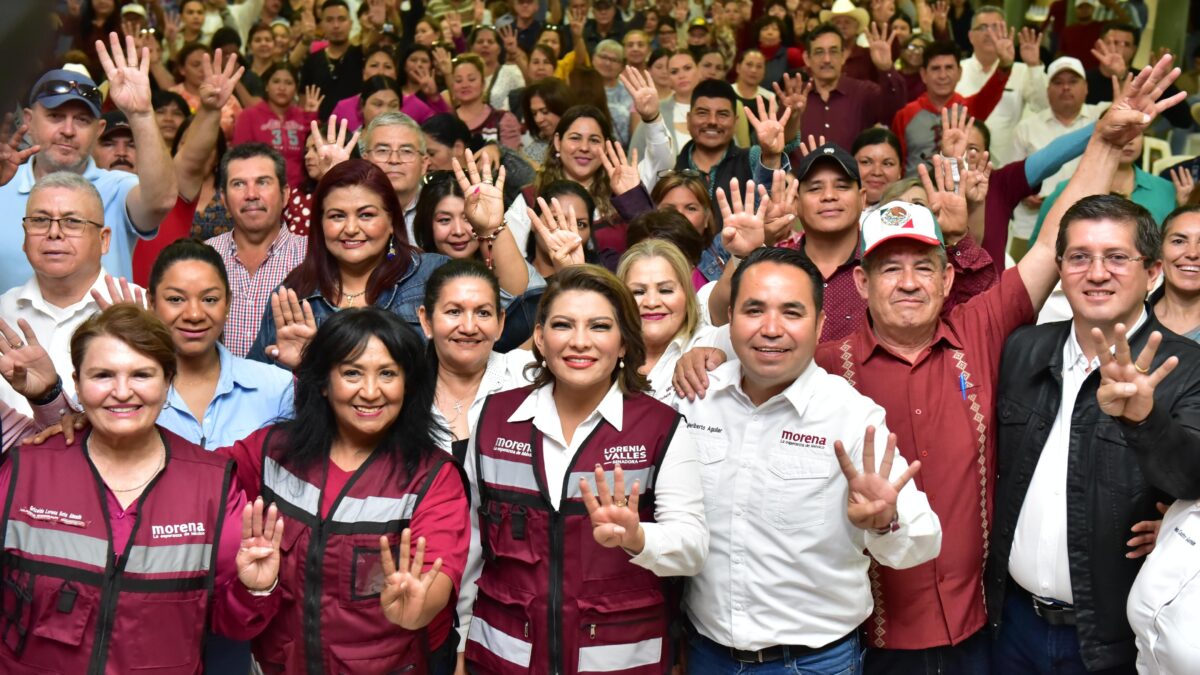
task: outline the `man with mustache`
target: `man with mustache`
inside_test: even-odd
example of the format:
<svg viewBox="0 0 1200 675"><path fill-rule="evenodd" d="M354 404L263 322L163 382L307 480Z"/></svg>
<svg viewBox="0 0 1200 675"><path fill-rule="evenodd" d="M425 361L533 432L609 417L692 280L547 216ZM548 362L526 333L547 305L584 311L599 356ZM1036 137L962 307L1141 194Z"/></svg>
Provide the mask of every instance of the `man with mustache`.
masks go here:
<svg viewBox="0 0 1200 675"><path fill-rule="evenodd" d="M0 239L17 242L23 237L16 214L24 213L33 185L45 175L59 171L69 171L83 176L95 186L102 198L104 221L112 233L102 261L113 275L132 276L132 249L137 238L154 238L160 223L174 205L178 190L172 163L157 125L152 104L146 51L137 52L130 36L123 48L116 33L110 35L111 51L97 40L100 60L109 81L108 100L126 115L138 154L135 173L101 169L92 158L93 146L106 127L100 117L101 94L90 77L65 68L46 72L30 91L28 107L24 109L22 127L0 144L0 212L10 216L0 224ZM0 248L0 292L24 284L35 271L16 245ZM34 145L23 151L18 146L27 129Z"/></svg>
<svg viewBox="0 0 1200 675"><path fill-rule="evenodd" d="M131 127L125 114L119 111L113 111L103 114L104 129L92 154L93 159L98 167L107 170L135 173L137 153Z"/></svg>
<svg viewBox="0 0 1200 675"><path fill-rule="evenodd" d="M289 195L284 158L276 150L262 143L248 143L234 146L223 156L220 171L223 181L222 198L234 224L234 229L205 241L221 255L227 271L231 291L230 312L225 326L223 342L233 355L244 358L254 343L271 293L304 258L307 251L307 238L293 233L287 228L282 216Z"/></svg>

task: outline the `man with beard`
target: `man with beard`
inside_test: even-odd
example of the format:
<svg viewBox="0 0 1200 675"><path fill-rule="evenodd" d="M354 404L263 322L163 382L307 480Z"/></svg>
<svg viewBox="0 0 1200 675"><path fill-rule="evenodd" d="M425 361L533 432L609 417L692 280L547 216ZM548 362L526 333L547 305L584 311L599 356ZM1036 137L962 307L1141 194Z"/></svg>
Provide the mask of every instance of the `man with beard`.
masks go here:
<svg viewBox="0 0 1200 675"><path fill-rule="evenodd" d="M134 143L139 150L136 174L99 168L92 158L93 145L105 129L99 113L101 96L92 79L69 70L52 70L43 75L31 90L22 128L0 145L0 213L11 214L23 213L35 182L49 173L66 170L83 176L99 190L103 205L103 221L113 232L102 261L113 275L130 276L132 271L131 253L136 238L153 238L160 223L174 205L177 193L175 174L156 122L152 103L146 51L136 52L131 36L123 49L115 32L111 36L111 55L101 42L96 42L101 62L110 83L109 100L127 116ZM0 251L0 292L27 282L34 270L16 246L9 246ZM18 241L22 236L19 220L10 217L0 225L0 236L7 241ZM35 145L23 151L17 148L26 127Z"/></svg>
<svg viewBox="0 0 1200 675"><path fill-rule="evenodd" d="M349 44L352 25L349 7L344 0L326 0L320 7L319 20L324 38L328 43L326 47L308 56L301 67L301 86L316 85L325 97L318 111L318 119L324 119L330 115L337 102L360 93L362 84L363 54L361 47Z"/></svg>
<svg viewBox="0 0 1200 675"><path fill-rule="evenodd" d="M100 169L136 173L137 149L127 117L118 110L103 114L104 129L92 154L93 160Z"/></svg>

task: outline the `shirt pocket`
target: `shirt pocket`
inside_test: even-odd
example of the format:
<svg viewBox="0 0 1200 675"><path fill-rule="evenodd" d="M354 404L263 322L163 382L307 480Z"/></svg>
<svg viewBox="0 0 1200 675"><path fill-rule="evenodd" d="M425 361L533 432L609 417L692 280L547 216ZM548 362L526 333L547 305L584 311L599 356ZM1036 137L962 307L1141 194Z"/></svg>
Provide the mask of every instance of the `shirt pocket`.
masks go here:
<svg viewBox="0 0 1200 675"><path fill-rule="evenodd" d="M778 448L768 452L766 478L763 486L766 492L765 515L770 525L780 532L792 532L825 524L826 516L826 502L832 457L825 457L817 451L789 448Z"/></svg>
<svg viewBox="0 0 1200 675"><path fill-rule="evenodd" d="M728 444L722 439L706 434L691 433L696 450L696 454L701 463L701 474L704 496L706 501L716 496L728 449Z"/></svg>

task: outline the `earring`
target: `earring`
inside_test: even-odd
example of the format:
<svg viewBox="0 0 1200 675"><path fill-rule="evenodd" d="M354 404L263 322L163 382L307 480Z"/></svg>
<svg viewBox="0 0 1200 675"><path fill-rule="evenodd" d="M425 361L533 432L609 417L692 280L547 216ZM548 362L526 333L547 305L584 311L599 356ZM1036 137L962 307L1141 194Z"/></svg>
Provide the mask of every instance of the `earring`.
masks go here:
<svg viewBox="0 0 1200 675"><path fill-rule="evenodd" d="M624 366L624 362L622 357L619 357L618 364L618 368L623 370Z"/></svg>
<svg viewBox="0 0 1200 675"><path fill-rule="evenodd" d="M394 234L389 240L389 245L387 253L387 259L391 260L395 258L396 254L395 246L394 245L395 239Z"/></svg>

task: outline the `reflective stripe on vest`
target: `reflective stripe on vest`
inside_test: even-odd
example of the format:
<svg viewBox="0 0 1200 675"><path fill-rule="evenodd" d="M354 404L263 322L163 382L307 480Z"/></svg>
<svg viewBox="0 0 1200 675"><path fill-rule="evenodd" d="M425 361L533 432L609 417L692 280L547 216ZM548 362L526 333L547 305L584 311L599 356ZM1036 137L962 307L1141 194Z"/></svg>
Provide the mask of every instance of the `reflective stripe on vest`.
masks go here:
<svg viewBox="0 0 1200 675"><path fill-rule="evenodd" d="M477 642L487 651L496 656L523 668L527 668L531 665L532 651L532 644L510 635L492 626L476 615L471 621L468 640Z"/></svg>
<svg viewBox="0 0 1200 675"><path fill-rule="evenodd" d="M583 647L579 648L579 661L578 672L611 672L658 664L662 658L662 638L653 638L634 643Z"/></svg>
<svg viewBox="0 0 1200 675"><path fill-rule="evenodd" d="M185 544L148 547L144 546L131 546L125 569L126 573L147 574L188 573L205 572L209 571L213 545L206 544Z"/></svg>
<svg viewBox="0 0 1200 675"><path fill-rule="evenodd" d="M298 477L273 459L267 455L263 463L263 483L277 497L285 499L292 506L314 517L319 517L319 512L321 491L318 487L309 483Z"/></svg>
<svg viewBox="0 0 1200 675"><path fill-rule="evenodd" d="M623 471L624 483L627 493L631 488L634 481L639 481L639 492L644 493L654 474L654 466L641 469ZM582 493L580 487L580 479L586 479L591 486L595 486L595 474L593 470L588 472L573 472L569 474L566 497L570 499L582 499ZM605 471L606 482L611 487L615 486L615 475L613 471Z"/></svg>
<svg viewBox="0 0 1200 675"><path fill-rule="evenodd" d="M101 570L106 568L109 545L106 540L76 533L35 527L27 523L9 519L6 528L5 546L33 556L57 558L95 567Z"/></svg>
<svg viewBox="0 0 1200 675"><path fill-rule="evenodd" d="M500 459L480 453L477 457L482 482L493 486L514 488L535 493L541 493L536 478L529 464Z"/></svg>
<svg viewBox="0 0 1200 675"><path fill-rule="evenodd" d="M332 521L352 524L371 523L384 524L399 521L410 521L419 495L409 493L397 498L372 496L362 499L346 496L342 498L332 517Z"/></svg>

